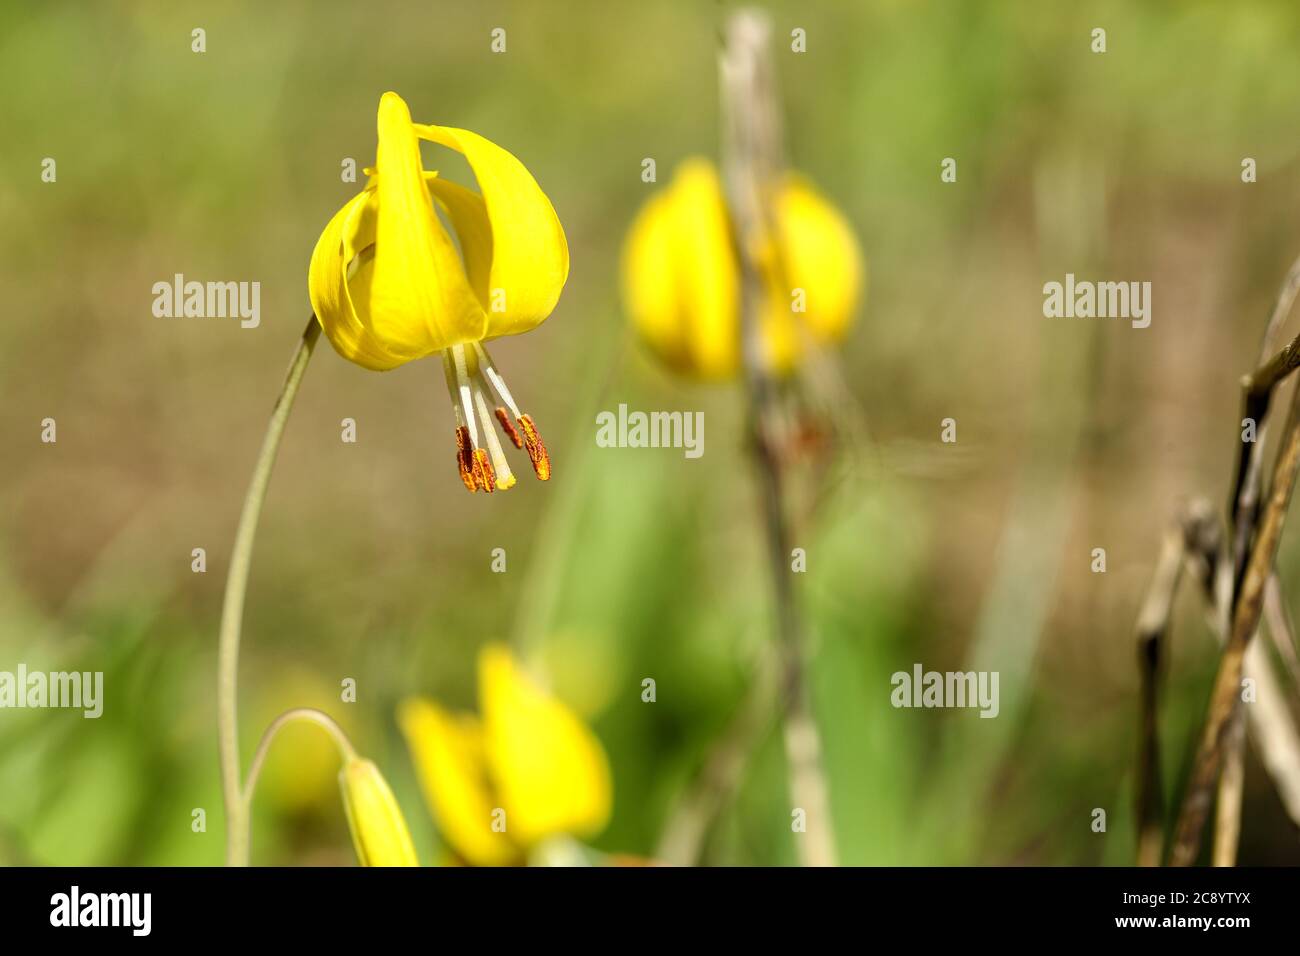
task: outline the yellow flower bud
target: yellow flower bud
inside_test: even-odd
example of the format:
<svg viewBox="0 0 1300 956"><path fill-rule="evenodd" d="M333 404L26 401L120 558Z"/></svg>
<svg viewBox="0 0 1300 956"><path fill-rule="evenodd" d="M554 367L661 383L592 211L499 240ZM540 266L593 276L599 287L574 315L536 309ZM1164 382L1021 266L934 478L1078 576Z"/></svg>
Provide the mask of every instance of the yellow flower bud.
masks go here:
<svg viewBox="0 0 1300 956"><path fill-rule="evenodd" d="M407 825L392 791L374 763L367 759L349 756L340 772L340 782L346 814L359 862L364 866L418 866L419 863Z"/></svg>

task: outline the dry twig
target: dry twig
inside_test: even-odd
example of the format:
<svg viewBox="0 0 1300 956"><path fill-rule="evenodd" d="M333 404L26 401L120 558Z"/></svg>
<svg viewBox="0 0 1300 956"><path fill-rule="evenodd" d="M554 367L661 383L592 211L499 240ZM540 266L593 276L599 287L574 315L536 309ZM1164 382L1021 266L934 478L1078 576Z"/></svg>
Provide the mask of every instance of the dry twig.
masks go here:
<svg viewBox="0 0 1300 956"><path fill-rule="evenodd" d="M1170 861L1174 865L1191 865L1199 853L1201 834L1222 763L1229 729L1238 703L1245 654L1261 616L1265 586L1270 577L1300 463L1300 389L1293 396L1289 417L1273 473L1268 498L1241 577L1240 587L1234 587L1232 624L1217 671L1206 720L1176 828ZM1262 380L1258 373L1251 380Z"/></svg>
<svg viewBox="0 0 1300 956"><path fill-rule="evenodd" d="M739 10L728 19L719 63L724 117L724 179L741 270L743 352L753 431L753 442L762 488L762 508L769 541L769 558L776 601L780 692L791 795L796 807L804 811L806 830L798 841L800 859L805 865L832 866L836 860L819 732L814 719L805 666L806 638L787 561L791 546L780 460L774 441L778 415L775 384L764 358L759 325L766 294L756 255L765 238L773 235L771 191L782 166L780 124L769 45L770 23L764 15L752 10Z"/></svg>

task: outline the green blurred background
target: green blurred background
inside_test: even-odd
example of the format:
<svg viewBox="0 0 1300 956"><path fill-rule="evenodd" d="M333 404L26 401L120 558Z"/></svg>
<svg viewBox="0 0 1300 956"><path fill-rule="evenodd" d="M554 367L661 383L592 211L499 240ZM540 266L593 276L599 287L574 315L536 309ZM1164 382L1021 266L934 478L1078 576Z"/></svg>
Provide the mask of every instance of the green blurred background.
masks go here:
<svg viewBox="0 0 1300 956"><path fill-rule="evenodd" d="M215 864L223 857L214 701L215 635L233 528L271 404L307 314L306 261L324 223L358 187L339 181L343 158L372 163L379 94L399 90L419 121L472 128L518 154L552 199L570 239L573 270L559 307L544 327L495 349L514 392L539 421L557 468L549 486L525 476L510 494L466 496L453 466L451 416L435 361L374 375L318 349L291 420L260 528L244 630L241 692L244 759L272 715L297 704L328 709L393 782L426 863L438 859L436 834L393 719L396 702L415 692L474 707L474 649L492 638L522 640L564 698L593 723L612 759L616 810L598 848L649 856L682 791L741 700L771 625L762 535L737 388L685 384L660 371L627 334L618 296L618 250L632 214L685 156L718 152L715 51L724 5L700 2L6 4L0 13L2 318L0 330L0 668L104 670L105 716L93 722L67 711L0 711L0 863ZM1249 369L1274 292L1300 247L1300 11L1292 3L872 3L771 3L790 159L848 214L870 259L871 290L841 360L870 436L841 453L819 506L795 533L810 562L799 584L816 642L812 674L840 855L844 863L1129 863L1137 677L1132 626L1165 523L1187 495L1227 496L1241 374ZM273 752L255 810L255 863L352 863L331 747L311 728L289 731ZM706 863L793 863L780 734L769 732L706 843ZM1168 798L1177 797L1213 672L1215 648L1192 593L1179 601L1163 717ZM976 665L1001 672L1001 715L892 709L889 676L918 662L940 671ZM1065 274L1153 282L1154 323L1043 319L1041 285ZM618 406L705 411L706 454L595 448L594 414ZM180 272L192 280L260 280L262 325L153 317L151 285ZM1243 863L1300 863L1296 833L1253 755L1248 758ZM1281 557L1284 584L1300 597L1297 539L1288 533ZM429 150L427 164L465 182L465 164ZM958 183L940 184L939 162L958 158ZM58 444L39 443L42 418L58 420ZM938 442L944 417L958 419L958 444ZM355 446L339 441L341 418L359 422ZM640 181L642 158L657 159L659 184ZM1107 548L1107 574L1089 572L1094 547ZM489 51L492 28L507 29L507 53ZM40 182L42 158L57 159L57 183ZM793 28L807 30L807 53L788 51ZM1108 53L1088 49L1096 26L1108 30ZM208 572L190 572L194 547L207 548ZM1258 183L1240 181L1245 156L1258 160ZM207 30L207 53L190 52L192 28ZM641 702L642 678L657 679L658 702ZM191 832L191 809L207 809L207 833ZM507 574L488 571L496 547L507 550ZM346 677L359 683L357 703L338 701ZM1107 833L1091 831L1094 807L1108 810Z"/></svg>

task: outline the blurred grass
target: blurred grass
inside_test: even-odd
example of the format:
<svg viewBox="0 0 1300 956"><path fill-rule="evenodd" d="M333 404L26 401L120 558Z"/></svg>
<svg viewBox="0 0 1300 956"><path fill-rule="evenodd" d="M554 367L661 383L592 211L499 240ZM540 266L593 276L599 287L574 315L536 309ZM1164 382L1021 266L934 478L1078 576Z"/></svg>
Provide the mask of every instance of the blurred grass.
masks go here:
<svg viewBox="0 0 1300 956"><path fill-rule="evenodd" d="M719 5L666 3L7 5L0 13L0 77L6 89L0 199L7 320L0 324L0 665L105 670L106 713L98 722L55 711L0 712L0 862L218 863L222 855L212 682L220 591L235 520L268 409L306 312L305 262L324 222L356 187L338 181L342 158L373 159L375 103L388 87L404 93L418 119L476 129L518 154L553 199L570 238L574 270L558 311L543 328L496 350L514 390L539 421L557 462L551 487L525 481L508 496L466 498L455 475L440 371L424 362L378 377L319 352L292 419L260 532L246 621L242 692L245 756L273 711L314 702L331 710L394 783L426 863L439 855L391 714L413 692L472 707L474 647L515 632L530 568L557 552L539 532L565 481L581 484L538 653L557 690L594 721L614 763L616 812L600 847L648 854L677 795L744 694L750 660L766 639L765 580L737 394L672 382L621 339L616 257L625 225L652 188L640 182L641 158L656 157L661 181L683 156L717 151L714 48ZM800 537L811 556L803 590L817 644L814 677L842 858L849 863L1122 863L1129 859L1135 673L1130 630L1163 522L1182 493L1223 497L1237 391L1278 281L1298 250L1300 13L1291 3L769 3L779 35L806 28L808 54L779 54L790 158L849 213L871 258L873 289L844 357L847 378L869 421L874 448ZM343 863L352 859L332 771L306 730L277 744L257 807L253 859L269 863ZM792 863L781 747L768 739L706 848L710 863ZM981 646L1020 705L997 720L889 707L889 675L914 663L954 670ZM1155 323L1139 334L1116 324L1052 326L1041 318L1041 283L1068 270L1155 282ZM1212 672L1212 650L1192 601L1181 610L1166 687L1167 775L1173 796ZM607 407L704 409L707 455L592 448L593 394ZM153 318L150 286L175 274L262 282L262 327ZM1255 763L1249 764L1243 862L1297 862L1296 838ZM1008 530L1019 514L1043 560L1010 577L1006 562L1027 559ZM1293 534L1280 562L1293 594L1300 585ZM938 420L959 418L959 446L937 445ZM942 157L959 158L958 184L938 184ZM58 445L36 442L43 417L59 420ZM1106 546L1108 574L1088 574L1088 552ZM1108 53L1087 52L1091 27L1108 29ZM358 445L338 442L343 416L359 421ZM1108 808L1108 835L1089 831L1091 808ZM1258 159L1259 183L1240 183L1241 157ZM494 26L507 27L508 54L488 52ZM507 549L509 572L489 574L491 548ZM1027 500L1057 516L1048 526L1024 517ZM207 548L208 573L190 573L190 548ZM58 184L38 180L44 156L58 159ZM336 699L343 678L358 680L357 704ZM193 27L207 29L207 54L189 52ZM207 833L190 831L193 808L207 808ZM639 700L645 676L658 681L656 704ZM428 156L454 178L464 167Z"/></svg>

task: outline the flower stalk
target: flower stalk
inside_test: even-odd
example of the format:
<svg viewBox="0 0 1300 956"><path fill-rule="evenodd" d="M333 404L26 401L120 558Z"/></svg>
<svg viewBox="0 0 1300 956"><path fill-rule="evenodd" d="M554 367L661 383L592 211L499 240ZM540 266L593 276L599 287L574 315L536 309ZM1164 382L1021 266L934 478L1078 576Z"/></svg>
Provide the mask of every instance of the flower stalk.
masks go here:
<svg viewBox="0 0 1300 956"><path fill-rule="evenodd" d="M1226 755L1234 746L1232 731L1238 706L1245 656L1262 614L1266 584L1272 573L1284 525L1300 466L1300 389L1293 396L1283 441L1276 460L1264 508L1245 568L1241 586L1235 589L1232 622L1216 674L1207 714L1175 830L1169 863L1175 866L1192 866L1199 852L1203 826L1211 810L1214 792Z"/></svg>
<svg viewBox="0 0 1300 956"><path fill-rule="evenodd" d="M797 840L800 861L807 866L834 866L836 859L820 733L815 721L805 665L806 637L788 564L791 543L786 511L785 490L776 440L779 414L775 381L766 359L759 326L766 291L755 253L774 232L770 198L780 163L780 128L769 50L770 25L764 16L750 9L734 13L727 25L719 63L724 117L724 182L732 216L736 253L741 266L741 323L743 362L751 409L752 441L757 461L775 600L779 689L791 798L804 813L806 829Z"/></svg>
<svg viewBox="0 0 1300 956"><path fill-rule="evenodd" d="M244 791L241 785L238 732L238 702L237 685L242 618L257 526L282 436L307 366L320 335L321 328L314 314L310 318L289 367L283 387L273 409L243 505L230 560L219 634L217 687L219 750L227 842L226 863L231 866L247 866L249 861L249 806L251 794Z"/></svg>
<svg viewBox="0 0 1300 956"><path fill-rule="evenodd" d="M241 797L245 810L249 811L260 773L271 746L279 731L288 724L295 722L313 723L325 730L335 744L343 761L347 763L359 759L355 749L339 725L327 714L317 708L293 708L278 716L265 730L254 753L247 777L242 786Z"/></svg>

